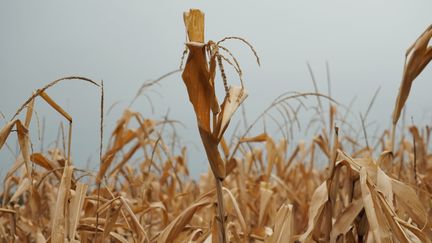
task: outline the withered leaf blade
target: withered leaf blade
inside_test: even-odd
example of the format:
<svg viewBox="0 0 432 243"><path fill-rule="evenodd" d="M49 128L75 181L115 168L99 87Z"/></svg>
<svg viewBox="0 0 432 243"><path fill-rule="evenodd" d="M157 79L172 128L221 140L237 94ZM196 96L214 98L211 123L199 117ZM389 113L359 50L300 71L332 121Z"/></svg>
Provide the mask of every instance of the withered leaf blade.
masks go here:
<svg viewBox="0 0 432 243"><path fill-rule="evenodd" d="M204 43L204 13L196 9L191 9L190 11L184 13L184 19L189 41L186 45L189 50L189 52L185 67L182 74L182 78L187 88L190 102L192 103L197 117L198 125L200 127L208 132L211 132L210 121L210 112L211 108L217 106L217 103L214 90L215 62L215 56L210 57L210 68L207 62L206 50L206 46Z"/></svg>
<svg viewBox="0 0 432 243"><path fill-rule="evenodd" d="M15 124L16 121L14 120L9 122L5 125L4 125L0 131L0 150L2 147L6 141L12 129Z"/></svg>
<svg viewBox="0 0 432 243"><path fill-rule="evenodd" d="M163 230L158 238L158 243L171 242L174 240L183 229L186 224L190 221L195 212L201 208L206 206L214 202L214 198L213 197L215 192L214 190L204 195L190 206L182 211L167 227Z"/></svg>
<svg viewBox="0 0 432 243"><path fill-rule="evenodd" d="M31 180L30 182L29 178L24 178L21 182L19 186L11 198L10 201L11 202L17 201L18 199L24 192L29 191L31 184Z"/></svg>
<svg viewBox="0 0 432 243"><path fill-rule="evenodd" d="M227 188L223 187L223 189L228 195L231 200L233 205L242 229L244 233L247 233L247 229L246 222L242 213L240 209L240 207L235 197L231 191Z"/></svg>
<svg viewBox="0 0 432 243"><path fill-rule="evenodd" d="M393 124L396 124L399 119L402 110L409 95L411 88L412 84L415 79L423 70L432 59L432 47L427 45L432 37L432 25L430 25L407 51L406 56L407 60L404 69L403 76L396 101L395 107L393 113Z"/></svg>
<svg viewBox="0 0 432 243"><path fill-rule="evenodd" d="M228 94L225 98L221 106L222 107L221 112L218 116L218 120L217 129L215 130L215 134L218 138L218 140L220 140L224 133L232 117L238 108L247 97L248 95L244 88L239 86L230 86L228 93Z"/></svg>
<svg viewBox="0 0 432 243"><path fill-rule="evenodd" d="M267 141L268 137L269 136L265 133L262 133L258 135L253 137L245 137L240 139L240 143L251 142L263 142Z"/></svg>
<svg viewBox="0 0 432 243"><path fill-rule="evenodd" d="M210 122L210 111L212 99L214 96L214 90L213 85L209 82L210 78L210 74L208 70L205 48L205 44L193 44L189 43L187 45L189 49L189 55L184 70L182 74L182 78L186 86L190 101L193 105L199 126L209 132L211 131Z"/></svg>
<svg viewBox="0 0 432 243"><path fill-rule="evenodd" d="M391 182L391 178L384 173L379 167L377 170L377 190L382 193L382 194L386 200L392 210L394 210L393 195L393 191Z"/></svg>
<svg viewBox="0 0 432 243"><path fill-rule="evenodd" d="M336 238L340 235L342 234L346 234L352 226L353 221L354 221L363 208L363 203L362 199L357 199L351 203L338 217L334 223L330 236L330 241L332 242L336 242Z"/></svg>
<svg viewBox="0 0 432 243"><path fill-rule="evenodd" d="M18 137L18 141L21 149L21 151L26 168L27 172L27 174L30 178L31 174L30 168L30 144L28 130L21 122L20 120L17 120L16 124Z"/></svg>
<svg viewBox="0 0 432 243"><path fill-rule="evenodd" d="M258 226L263 226L264 215L266 214L266 210L268 209L268 205L273 195L273 191L266 187L264 183L262 183L260 189L260 209L258 219Z"/></svg>
<svg viewBox="0 0 432 243"><path fill-rule="evenodd" d="M325 206L328 201L328 191L327 184L328 183L324 182L315 190L312 196L311 200L311 204L309 208L309 215L308 226L306 232L300 236L300 241L303 242L310 240L311 234L315 227L316 227L316 223L319 219L321 214L322 213Z"/></svg>
<svg viewBox="0 0 432 243"><path fill-rule="evenodd" d="M42 92L38 95L41 97L54 109L61 115L70 122L72 122L72 117L59 105L47 94L44 92Z"/></svg>
<svg viewBox="0 0 432 243"><path fill-rule="evenodd" d="M88 186L89 185L85 184L79 182L76 184L76 188L75 193L72 197L69 209L69 216L71 221L69 225L69 238L75 238L75 235L81 214L83 205L85 200L86 193Z"/></svg>
<svg viewBox="0 0 432 243"><path fill-rule="evenodd" d="M141 241L145 242L145 239L148 239L147 233L136 216L129 204L123 197L120 197L120 201L121 201L123 206L131 217L132 221L139 230L140 236Z"/></svg>
<svg viewBox="0 0 432 243"><path fill-rule="evenodd" d="M399 207L403 208L414 221L420 228L424 228L427 224L431 224L428 222L427 213L419 199L414 189L410 187L404 183L394 179L391 179L391 184L393 191L398 203Z"/></svg>
<svg viewBox="0 0 432 243"><path fill-rule="evenodd" d="M31 121L33 113L33 109L35 100L34 97L30 102L27 107L27 110L25 120L25 124L24 122L25 127L29 127L29 125Z"/></svg>
<svg viewBox="0 0 432 243"><path fill-rule="evenodd" d="M42 153L33 153L32 155L31 153L30 159L32 162L44 168L49 171L54 169L52 162L47 159Z"/></svg>
<svg viewBox="0 0 432 243"><path fill-rule="evenodd" d="M380 228L374 203L371 193L371 192L367 184L367 171L363 166L360 171L360 181L362 196L363 203L369 224L370 230L373 234L373 236L376 242L382 242L382 237Z"/></svg>
<svg viewBox="0 0 432 243"><path fill-rule="evenodd" d="M51 241L54 242L64 242L66 238L66 218L65 211L68 210L67 206L67 202L69 194L71 183L73 168L72 166L67 166L64 170L62 178L58 190L56 204L55 202L54 215L52 220Z"/></svg>
<svg viewBox="0 0 432 243"><path fill-rule="evenodd" d="M271 243L275 243L292 242L292 238L294 234L293 215L294 217L293 209L293 205L291 204L282 204L277 213L275 224L274 232L272 236L271 237Z"/></svg>

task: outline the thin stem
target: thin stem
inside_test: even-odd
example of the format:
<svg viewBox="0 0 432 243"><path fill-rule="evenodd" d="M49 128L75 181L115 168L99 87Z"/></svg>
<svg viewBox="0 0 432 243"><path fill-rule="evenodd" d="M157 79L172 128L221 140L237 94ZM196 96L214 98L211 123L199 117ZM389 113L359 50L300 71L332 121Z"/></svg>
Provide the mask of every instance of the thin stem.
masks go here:
<svg viewBox="0 0 432 243"><path fill-rule="evenodd" d="M396 124L393 124L392 128L391 139L391 147L390 149L394 156L395 150L394 152L395 137L396 128Z"/></svg>
<svg viewBox="0 0 432 243"><path fill-rule="evenodd" d="M101 89L100 102L100 137L99 156L100 164L99 168L101 168L103 161L102 157L103 151L103 136L104 116L104 87L103 80L101 80L101 86L100 84ZM95 241L97 241L98 233L97 231L99 222L99 211L98 213L99 208L100 198L100 193L101 183L99 180L97 183L97 197L96 214L96 218L95 237Z"/></svg>
<svg viewBox="0 0 432 243"><path fill-rule="evenodd" d="M223 200L222 181L215 176L217 175L214 175L215 177L217 193L218 207L218 216L219 232L218 236L219 238L219 242L226 243L227 241L226 242L225 222L225 217Z"/></svg>
<svg viewBox="0 0 432 243"><path fill-rule="evenodd" d="M413 152L414 156L413 161L413 168L415 183L416 186L417 184L417 159L416 142L416 138L417 130L415 128L414 124L413 117L411 117L412 125L414 129L412 133L413 141Z"/></svg>
<svg viewBox="0 0 432 243"><path fill-rule="evenodd" d="M68 148L67 161L67 165L70 166L71 164L70 158L71 156L71 144L72 128L72 121L70 121L69 124L69 128L68 143Z"/></svg>
<svg viewBox="0 0 432 243"><path fill-rule="evenodd" d="M417 162L416 145L416 141L414 133L413 135L413 152L414 156L413 161L413 165L414 175L415 183L417 186Z"/></svg>

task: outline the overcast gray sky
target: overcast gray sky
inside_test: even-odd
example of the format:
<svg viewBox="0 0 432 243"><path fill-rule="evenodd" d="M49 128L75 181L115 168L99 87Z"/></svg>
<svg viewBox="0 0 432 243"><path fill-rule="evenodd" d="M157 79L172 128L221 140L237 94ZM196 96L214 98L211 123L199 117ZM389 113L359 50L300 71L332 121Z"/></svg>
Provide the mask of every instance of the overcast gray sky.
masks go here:
<svg viewBox="0 0 432 243"><path fill-rule="evenodd" d="M312 91L313 87L307 70L306 61L310 62L321 90L326 91L325 61L329 61L332 84L332 95L339 102L347 104L354 96L358 96L354 112L365 111L369 101L377 88L382 87L369 119L378 121L384 128L388 126L402 72L405 51L432 21L432 1L385 1L198 1L96 1L0 1L0 111L9 119L20 105L34 90L59 77L74 75L84 76L96 80L104 80L106 92L106 109L115 102L120 101L107 118L106 132L111 131L117 119L144 81L156 78L178 67L185 40L182 12L190 8L200 8L206 13L206 39L218 40L226 36L242 36L253 44L261 57L261 68L256 65L253 57L247 48L235 43L228 45L238 58L242 66L249 97L246 101L246 109L249 120L255 117L277 96L285 91ZM77 163L83 166L89 157L93 159L89 168L97 168L99 98L97 88L78 82L68 82L59 85L48 92L57 102L67 109L74 118L74 132L72 152ZM189 150L193 173L205 170L207 165L198 136L193 112L183 83L179 75L173 75L165 80L149 94L157 110L153 115L147 99L139 98L133 107L148 117L160 119L169 111L169 116L186 124L186 128L180 131L185 141L197 144ZM432 69L430 65L416 80L409 98L407 116L430 124L432 119L431 105ZM38 115L47 119L47 141L54 141L60 117L40 101L36 106ZM0 157L3 171L11 158L10 153L0 150ZM231 75L230 83L238 83L237 79Z"/></svg>

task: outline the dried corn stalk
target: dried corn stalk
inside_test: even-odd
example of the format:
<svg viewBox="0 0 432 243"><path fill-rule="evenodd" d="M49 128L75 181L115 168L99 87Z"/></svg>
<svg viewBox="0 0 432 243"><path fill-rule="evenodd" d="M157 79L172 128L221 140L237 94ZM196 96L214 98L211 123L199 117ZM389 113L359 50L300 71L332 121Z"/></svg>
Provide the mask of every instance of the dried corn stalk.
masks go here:
<svg viewBox="0 0 432 243"><path fill-rule="evenodd" d="M210 166L216 179L216 185L218 193L219 227L220 231L219 240L226 243L224 217L223 200L221 183L226 176L226 162L222 158L218 147L231 118L237 109L247 96L247 94L242 87L238 87L232 86L227 89L226 79L221 60L221 56L218 52L218 45L211 41L204 43L204 15L200 10L192 9L184 14L184 20L188 37L187 47L189 52L182 77L187 88L189 99L193 106L197 119L198 127L202 142L204 146ZM215 80L216 64L217 60L221 70L226 90L226 94L223 102L220 108L215 92ZM207 62L207 54L210 58Z"/></svg>

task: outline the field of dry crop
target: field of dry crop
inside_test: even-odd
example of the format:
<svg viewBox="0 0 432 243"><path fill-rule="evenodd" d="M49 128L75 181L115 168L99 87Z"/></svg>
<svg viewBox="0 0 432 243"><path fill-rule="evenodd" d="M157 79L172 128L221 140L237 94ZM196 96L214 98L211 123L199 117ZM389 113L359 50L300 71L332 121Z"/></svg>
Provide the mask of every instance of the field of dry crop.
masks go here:
<svg viewBox="0 0 432 243"><path fill-rule="evenodd" d="M16 135L21 152L3 179L3 186L0 199L0 242L262 242L432 242L432 157L430 149L431 126L419 127L413 124L400 130L396 128L413 82L432 59L432 48L429 43L432 37L432 26L428 27L408 49L399 92L396 96L391 129L380 131L376 143L369 145L365 127L353 128L346 119L347 113L331 97L318 93L287 93L277 98L249 127L245 132L230 140L224 138L225 131L231 129L230 120L242 103L247 101L247 83L242 80L242 70L235 56L223 44L228 41L240 41L250 48L259 65L259 58L253 46L245 39L238 37L227 37L219 41L206 41L204 37L204 14L198 10L191 10L183 14L188 37L182 61L182 76L197 122L196 136L200 136L209 164L209 171L197 180L191 179L188 168L195 162L186 160L186 147L177 153L172 149L175 139L162 133L165 126L171 126L172 120L156 120L131 110L125 110L113 131L105 131L109 136L109 144L100 144L100 165L98 173L91 173L74 166L70 152L70 146L73 133L73 118L49 96L50 87L66 80L76 80L100 88L101 120L101 141L103 141L104 103L103 84L83 77L68 77L56 80L37 90L18 109L15 115L0 129L0 149L6 149L8 137ZM252 127L272 109L285 114L286 122L280 122L281 126L298 123L295 102L301 107L306 96L317 100L316 120L310 124L318 128L313 138L294 145L294 149L288 149L289 138L277 139L264 132L252 134ZM47 102L67 123L64 139L48 151L37 151L32 144L29 127L33 121L34 108L40 102ZM223 66L231 66L239 74L240 86L229 85ZM221 78L226 94L218 99L215 93L215 77ZM349 130L365 132L366 142L354 133ZM322 170L316 166L318 160L326 165ZM338 128L335 124L336 120L342 121Z"/></svg>

